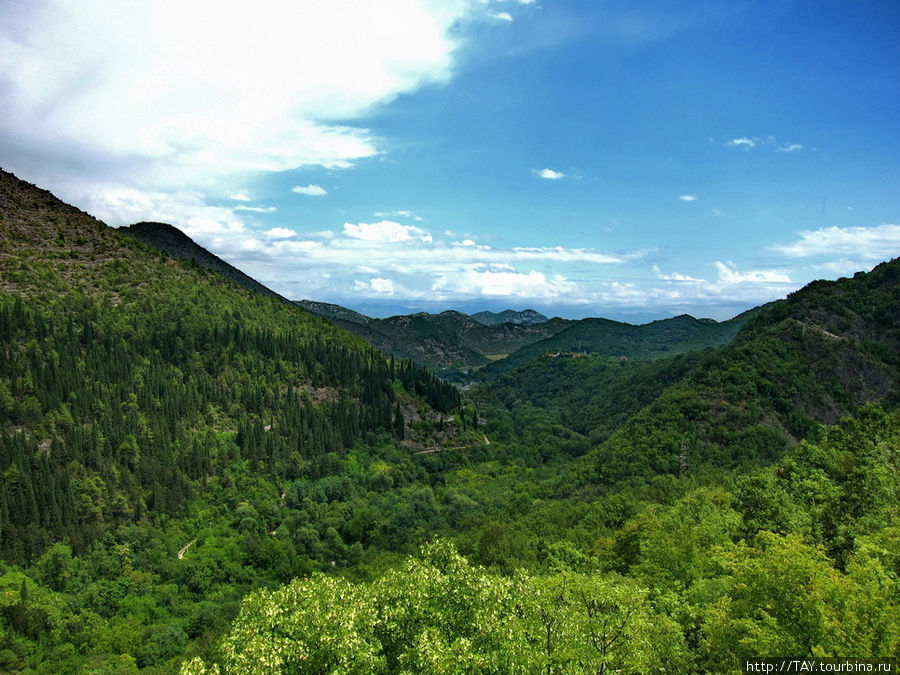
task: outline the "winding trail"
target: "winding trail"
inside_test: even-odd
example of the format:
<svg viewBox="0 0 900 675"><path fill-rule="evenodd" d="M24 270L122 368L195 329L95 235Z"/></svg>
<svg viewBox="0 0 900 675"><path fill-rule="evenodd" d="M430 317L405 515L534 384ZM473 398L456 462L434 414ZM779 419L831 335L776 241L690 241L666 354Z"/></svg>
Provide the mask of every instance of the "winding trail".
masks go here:
<svg viewBox="0 0 900 675"><path fill-rule="evenodd" d="M196 537L179 550L176 557L180 560L182 559L187 551L197 540Z"/></svg>

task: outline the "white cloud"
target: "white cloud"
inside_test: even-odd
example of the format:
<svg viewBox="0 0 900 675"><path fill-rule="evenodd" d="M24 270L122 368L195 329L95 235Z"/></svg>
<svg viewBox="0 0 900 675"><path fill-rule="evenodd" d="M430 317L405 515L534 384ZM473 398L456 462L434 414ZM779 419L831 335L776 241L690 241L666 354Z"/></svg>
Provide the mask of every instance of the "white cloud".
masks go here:
<svg viewBox="0 0 900 675"><path fill-rule="evenodd" d="M738 272L736 265L732 262L723 263L717 260L714 264L718 272L718 280L720 284L728 285L745 284L792 284L793 282L787 274L779 270L758 270L742 273Z"/></svg>
<svg viewBox="0 0 900 675"><path fill-rule="evenodd" d="M654 265L652 269L659 280L695 283L708 283L703 279L677 273L664 274L659 267Z"/></svg>
<svg viewBox="0 0 900 675"><path fill-rule="evenodd" d="M0 3L0 101L0 141L6 169L51 188L63 198L93 212L99 203L110 207L124 189L167 194L170 201L189 190L208 194L210 199L244 194L235 192L246 175L308 167L343 168L382 152L380 140L352 122L376 106L428 84L447 82L453 75L455 53L460 43L458 25L471 17L475 7L469 1L393 0L361 3L354 0L270 0L263 8L234 0L194 0L180 5L142 0L111 4L102 0L38 0L28 3ZM127 213L113 211L112 223L128 222Z"/></svg>
<svg viewBox="0 0 900 675"><path fill-rule="evenodd" d="M296 231L286 228L277 227L269 230L265 233L269 238L276 239L285 239L293 237L297 235Z"/></svg>
<svg viewBox="0 0 900 675"><path fill-rule="evenodd" d="M753 139L746 137L740 137L732 140L726 143L727 146L738 147L742 147L748 149L755 147L757 145L758 139Z"/></svg>
<svg viewBox="0 0 900 675"><path fill-rule="evenodd" d="M598 264L612 264L623 263L643 257L646 251L636 251L626 254L609 254L596 251L591 249L554 247L513 247L507 255L512 258L519 260L537 260L572 263L577 262L586 262Z"/></svg>
<svg viewBox="0 0 900 675"><path fill-rule="evenodd" d="M236 193L229 196L229 199L236 201L248 202L252 200L244 191L240 191Z"/></svg>
<svg viewBox="0 0 900 675"><path fill-rule="evenodd" d="M294 186L290 192L311 196L323 196L328 194L324 188L315 184L311 184L306 186Z"/></svg>
<svg viewBox="0 0 900 675"><path fill-rule="evenodd" d="M542 178L550 180L558 180L564 178L566 174L549 168L545 168L540 170L533 170L534 174Z"/></svg>
<svg viewBox="0 0 900 675"><path fill-rule="evenodd" d="M749 150L758 146L770 146L777 143L776 137L770 135L769 136L739 137L725 143L729 147L740 147L745 150ZM803 150L804 146L798 143L788 143L775 148L775 152L784 152L788 153Z"/></svg>
<svg viewBox="0 0 900 675"><path fill-rule="evenodd" d="M373 213L373 216L380 218L398 218L396 217L411 219L417 222L423 222L425 219L421 216L410 210L404 209L396 209L398 210L386 211L377 211Z"/></svg>
<svg viewBox="0 0 900 675"><path fill-rule="evenodd" d="M507 12L493 12L489 15L494 19L507 22L512 22L513 18L511 14Z"/></svg>
<svg viewBox="0 0 900 675"><path fill-rule="evenodd" d="M393 221L384 220L379 222L370 224L364 223L353 224L349 223L344 223L344 234L349 237L371 242L383 242L394 243L414 240L431 241L431 235L420 228L413 226L406 226Z"/></svg>
<svg viewBox="0 0 900 675"><path fill-rule="evenodd" d="M233 208L235 211L239 211L259 213L272 213L277 211L277 207L271 206L265 207L240 205Z"/></svg>
<svg viewBox="0 0 900 675"><path fill-rule="evenodd" d="M865 262L845 259L832 261L811 265L812 269L820 272L824 272L832 276L848 276L862 270L870 269L873 266L870 261Z"/></svg>
<svg viewBox="0 0 900 675"><path fill-rule="evenodd" d="M794 243L771 245L770 249L789 257L797 258L817 256L850 256L869 261L889 259L900 254L900 224L883 224L875 227L831 227L798 232L800 239Z"/></svg>
<svg viewBox="0 0 900 675"><path fill-rule="evenodd" d="M395 288L393 281L385 278L375 277L368 282L368 285L375 293L393 295Z"/></svg>
<svg viewBox="0 0 900 675"><path fill-rule="evenodd" d="M592 280L607 273L601 271L627 264L644 256L646 251L605 252L588 248L487 246L466 235L441 235L437 240L425 229L388 220L373 223L345 223L341 231L299 232L286 228L273 228L256 235L242 226L231 234L227 227L217 225L205 230L194 225L190 233L203 245L257 279L290 297L351 297L424 299L428 301L508 297L558 299L568 302L580 302Z"/></svg>
<svg viewBox="0 0 900 675"><path fill-rule="evenodd" d="M698 198L696 196L692 195L679 195L678 199L685 202L692 202L697 200Z"/></svg>
<svg viewBox="0 0 900 675"><path fill-rule="evenodd" d="M577 291L577 285L559 274L548 276L538 271L520 272L507 265L479 266L458 272L439 273L430 290L442 294L448 294L452 297L522 297L548 299L571 295Z"/></svg>

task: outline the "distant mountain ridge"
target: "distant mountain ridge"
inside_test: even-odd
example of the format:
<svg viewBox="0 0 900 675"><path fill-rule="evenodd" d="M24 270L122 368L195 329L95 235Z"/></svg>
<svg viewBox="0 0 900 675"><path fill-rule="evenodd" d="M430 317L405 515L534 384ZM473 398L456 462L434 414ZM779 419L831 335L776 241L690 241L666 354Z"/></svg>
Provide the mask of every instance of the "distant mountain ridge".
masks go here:
<svg viewBox="0 0 900 675"><path fill-rule="evenodd" d="M517 325L532 325L547 321L548 317L534 310L530 309L519 311L509 309L498 313L488 311L484 311L469 315L473 319L478 322L487 325L495 325L505 323L511 323Z"/></svg>
<svg viewBox="0 0 900 675"><path fill-rule="evenodd" d="M560 352L567 353L575 352L603 356L617 356L631 358L657 358L695 351L699 349L724 345L733 339L741 327L757 310L751 310L725 322L719 322L709 319L697 319L688 315L682 315L641 325L634 325L601 318L588 318L573 322L557 333L544 339L523 347L505 359L491 364L484 369L488 376L499 375L543 354Z"/></svg>
<svg viewBox="0 0 900 675"><path fill-rule="evenodd" d="M339 305L302 300L296 303L367 341L386 353L403 358L408 358L431 369L442 376L458 382L469 381L472 371L482 367L496 359L505 357L519 348L552 335L569 325L571 321L557 318L531 323L500 322L488 325L458 311L449 310L436 314L422 312L379 319L368 317ZM543 315L527 310L526 317L526 321Z"/></svg>
<svg viewBox="0 0 900 675"><path fill-rule="evenodd" d="M225 277L251 290L289 302L287 299L249 276L196 243L187 235L172 225L156 222L140 222L120 229L119 230L169 254L172 258L192 260L202 267L221 273Z"/></svg>

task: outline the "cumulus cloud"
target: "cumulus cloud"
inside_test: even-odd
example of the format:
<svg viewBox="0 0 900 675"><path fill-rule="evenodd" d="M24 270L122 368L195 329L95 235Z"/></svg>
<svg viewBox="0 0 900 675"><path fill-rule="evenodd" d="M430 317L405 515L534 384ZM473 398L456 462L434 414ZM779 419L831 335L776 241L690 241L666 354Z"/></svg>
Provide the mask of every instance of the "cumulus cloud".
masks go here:
<svg viewBox="0 0 900 675"><path fill-rule="evenodd" d="M508 22L512 22L513 18L511 14L507 12L491 12L491 17L497 20Z"/></svg>
<svg viewBox="0 0 900 675"><path fill-rule="evenodd" d="M558 299L567 303L584 301L593 282L608 273L600 271L627 265L646 256L646 250L607 252L595 249L554 246L489 246L469 236L442 234L436 238L424 228L390 221L345 223L338 231L303 232L277 227L257 235L242 226L231 233L217 226L206 231L194 224L190 233L196 240L247 273L289 297L371 298L375 300L387 298L453 302L483 298Z"/></svg>
<svg viewBox="0 0 900 675"><path fill-rule="evenodd" d="M548 168L538 170L536 169L532 172L539 177L550 180L558 180L563 178L567 175L565 173Z"/></svg>
<svg viewBox="0 0 900 675"><path fill-rule="evenodd" d="M379 295L387 295L392 296L395 292L395 285L393 281L389 279L380 277L374 277L366 281L364 280L355 280L354 285L355 289L361 293L365 294L369 291Z"/></svg>
<svg viewBox="0 0 900 675"><path fill-rule="evenodd" d="M687 195L679 195L678 199L685 202L692 202L697 200L697 197L693 195L685 194Z"/></svg>
<svg viewBox="0 0 900 675"><path fill-rule="evenodd" d="M273 239L284 239L293 237L297 235L296 231L286 228L277 227L269 230L264 234Z"/></svg>
<svg viewBox="0 0 900 675"><path fill-rule="evenodd" d="M538 271L521 272L510 265L494 265L490 266L478 266L458 272L439 273L430 290L440 293L449 292L451 296L473 297L521 297L547 299L570 296L577 290L577 285L560 274L548 275Z"/></svg>
<svg viewBox="0 0 900 675"><path fill-rule="evenodd" d="M883 224L875 227L831 227L798 232L800 239L792 243L771 245L770 249L789 257L796 258L819 256L848 256L868 261L889 259L900 254L900 224Z"/></svg>
<svg viewBox="0 0 900 675"><path fill-rule="evenodd" d="M328 194L326 189L316 184L311 184L306 186L294 186L291 190L291 192L308 196L323 196Z"/></svg>
<svg viewBox="0 0 900 675"><path fill-rule="evenodd" d="M110 207L122 190L143 190L149 199L164 191L172 201L191 189L214 198L247 196L237 190L242 176L305 167L345 168L382 152L380 139L351 122L376 106L431 83L449 81L459 40L457 27L473 10L472 3L401 0L361 3L351 0L271 0L263 8L231 0L196 0L178 5L141 0L112 4L98 0L37 0L31 3L0 3L0 100L4 102L0 133L5 167L41 184L52 185L59 195L94 213L97 203ZM129 221L126 214L114 212L110 220L116 224Z"/></svg>

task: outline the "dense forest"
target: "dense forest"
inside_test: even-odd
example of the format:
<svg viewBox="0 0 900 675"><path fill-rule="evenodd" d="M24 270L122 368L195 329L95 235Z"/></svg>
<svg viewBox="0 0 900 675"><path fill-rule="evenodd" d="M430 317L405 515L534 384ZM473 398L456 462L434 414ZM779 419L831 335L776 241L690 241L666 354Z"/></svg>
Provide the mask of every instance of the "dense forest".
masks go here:
<svg viewBox="0 0 900 675"><path fill-rule="evenodd" d="M248 289L190 260L177 260L3 172L0 186L0 671L26 673L479 672L741 672L743 659L762 656L895 657L900 651L900 403L900 261L836 282L819 282L728 324L678 319L673 336L615 328L645 352L628 358L599 350L551 355L543 348L464 394L412 361L392 357L290 302Z"/></svg>

